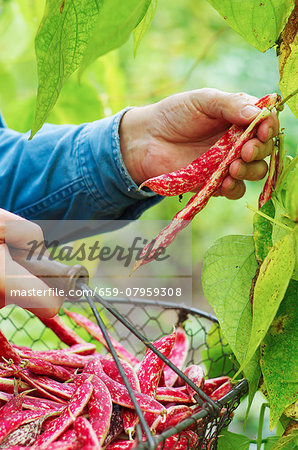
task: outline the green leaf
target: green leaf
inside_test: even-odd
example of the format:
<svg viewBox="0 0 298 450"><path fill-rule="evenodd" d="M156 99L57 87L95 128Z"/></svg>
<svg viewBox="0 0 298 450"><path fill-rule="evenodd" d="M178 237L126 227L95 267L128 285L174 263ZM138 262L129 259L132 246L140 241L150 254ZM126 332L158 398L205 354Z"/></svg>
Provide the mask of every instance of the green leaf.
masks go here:
<svg viewBox="0 0 298 450"><path fill-rule="evenodd" d="M150 6L149 6L147 11L143 19L142 20L135 29L133 33L134 43L134 56L136 56L140 43L149 27L154 17L157 6L157 0L151 0Z"/></svg>
<svg viewBox="0 0 298 450"><path fill-rule="evenodd" d="M251 309L249 297L252 280L255 274L257 267L257 263L255 257L254 244L252 236L226 236L216 241L208 250L204 257L202 276L202 283L205 296L213 308L221 326L222 331L238 361L241 364L244 359L249 339L251 329L252 319ZM259 361L257 353L245 369L244 373L250 384L250 399L253 396L257 388L260 374Z"/></svg>
<svg viewBox="0 0 298 450"><path fill-rule="evenodd" d="M281 36L281 42L279 50L280 55L279 58L279 63L280 81L279 86L284 98L292 94L297 88L298 58L298 36L297 31L298 9L298 4L292 13L284 30ZM286 102L296 117L298 119L298 95L295 95Z"/></svg>
<svg viewBox="0 0 298 450"><path fill-rule="evenodd" d="M287 189L286 198L286 208L288 213L290 217L293 221L298 222L298 160L297 162L294 169L294 170L291 174L290 182Z"/></svg>
<svg viewBox="0 0 298 450"><path fill-rule="evenodd" d="M287 434L282 436L275 444L272 450L282 450L280 449L287 450L297 450L298 446L298 426L297 422L294 422L291 429L287 430Z"/></svg>
<svg viewBox="0 0 298 450"><path fill-rule="evenodd" d="M272 241L272 228L273 226L271 222L259 214L255 214L253 220L253 235L255 247L255 252L257 261L261 262L264 260L273 244ZM271 199L266 202L260 210L263 213L267 215L272 218L274 218L275 209Z"/></svg>
<svg viewBox="0 0 298 450"><path fill-rule="evenodd" d="M126 42L132 32L143 18L150 4L150 0L110 0L102 2L100 13L96 21L92 35L88 43L80 69L80 76L87 66L100 56L120 46Z"/></svg>
<svg viewBox="0 0 298 450"><path fill-rule="evenodd" d="M298 317L296 305L298 296L298 282L293 280L289 284L289 285L276 317L263 341L261 348L261 358L260 362L270 406L270 426L272 430L275 427L285 408L292 404L298 396L297 375L298 371L297 352L298 331L297 326Z"/></svg>
<svg viewBox="0 0 298 450"><path fill-rule="evenodd" d="M208 0L210 4L214 7L229 25L232 28L237 32L249 43L259 50L263 52L274 45L285 25L294 5L294 0Z"/></svg>
<svg viewBox="0 0 298 450"><path fill-rule="evenodd" d="M267 332L276 314L280 304L283 299L285 293L295 265L294 240L293 233L290 233L281 240L276 243L271 249L261 266L257 280L254 288L253 299L253 316L251 332L246 354L243 362L239 371L243 369L253 356Z"/></svg>
<svg viewBox="0 0 298 450"><path fill-rule="evenodd" d="M233 374L235 368L233 362L234 358L233 357L232 351L227 341L222 334L221 330L218 324L213 324L208 332L206 340L207 348L201 351L202 360L206 368L206 374L208 378L212 378L217 377L222 375Z"/></svg>
<svg viewBox="0 0 298 450"><path fill-rule="evenodd" d="M224 430L219 434L217 449L220 450L249 450L250 440L247 436L242 435L230 432L226 430Z"/></svg>
<svg viewBox="0 0 298 450"><path fill-rule="evenodd" d="M79 66L85 52L99 9L98 0L47 0L46 4L45 13L36 36L35 45L38 69L38 90L36 104L35 119L32 127L31 138L40 129L54 105L59 95L61 89L64 83L68 78Z"/></svg>
<svg viewBox="0 0 298 450"><path fill-rule="evenodd" d="M274 436L266 438L266 443L265 441L263 450L274 450L277 448L275 444L277 444L280 438L279 436ZM287 442L289 443L284 442L284 446L278 448L282 448L284 450L294 450L298 447L291 445L294 443L290 442Z"/></svg>

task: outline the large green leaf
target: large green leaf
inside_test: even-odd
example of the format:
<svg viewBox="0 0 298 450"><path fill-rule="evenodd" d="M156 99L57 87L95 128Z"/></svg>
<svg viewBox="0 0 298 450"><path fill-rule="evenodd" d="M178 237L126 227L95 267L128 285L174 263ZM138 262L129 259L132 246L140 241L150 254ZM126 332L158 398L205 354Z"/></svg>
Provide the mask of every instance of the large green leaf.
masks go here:
<svg viewBox="0 0 298 450"><path fill-rule="evenodd" d="M298 282L293 280L289 284L284 299L272 324L261 346L261 367L270 404L270 423L271 429L275 427L281 415L287 406L291 405L298 397L297 373L298 373L297 351L298 333L297 325L298 319L297 305L298 291Z"/></svg>
<svg viewBox="0 0 298 450"><path fill-rule="evenodd" d="M202 276L202 283L205 295L215 312L221 326L222 331L236 357L241 364L245 357L251 329L252 319L251 309L249 296L250 294L251 283L257 268L257 263L255 257L254 243L252 236L226 236L216 241L213 246L209 248L204 257ZM259 379L260 371L258 359L258 355L256 354L244 371L245 375L250 383L250 394L253 395L257 387Z"/></svg>
<svg viewBox="0 0 298 450"><path fill-rule="evenodd" d="M73 72L78 68L84 53L99 10L99 0L47 0L46 4L45 13L38 31L35 42L35 46L38 68L38 92L37 96L35 118L31 133L31 138L38 131L45 121L50 111L53 107L59 95L61 89L64 83Z"/></svg>
<svg viewBox="0 0 298 450"><path fill-rule="evenodd" d="M274 45L285 25L294 5L294 0L208 0L211 5L215 8L228 24L248 42L259 50L263 52Z"/></svg>
<svg viewBox="0 0 298 450"><path fill-rule="evenodd" d="M260 263L264 260L273 244L272 243L272 222L260 215L261 214L255 213L253 220L253 235L255 247L256 258ZM274 217L275 209L271 199L265 203L260 210L263 213L272 218Z"/></svg>
<svg viewBox="0 0 298 450"><path fill-rule="evenodd" d="M152 21L154 17L157 6L157 0L151 0L150 6L149 7L143 19L142 20L135 29L133 33L134 43L134 56L136 56L137 51L141 41L142 40Z"/></svg>
<svg viewBox="0 0 298 450"><path fill-rule="evenodd" d="M254 288L253 299L253 317L250 337L244 361L241 363L241 371L254 355L261 342L265 336L275 316L286 291L288 285L295 265L295 257L294 246L295 242L293 233L289 233L274 245L261 265L258 277Z"/></svg>
<svg viewBox="0 0 298 450"><path fill-rule="evenodd" d="M298 4L297 4L282 34L281 39L279 62L280 80L279 86L284 98L290 95L297 89L298 79L298 36L297 32L298 10ZM298 119L298 95L296 95L287 101L288 105Z"/></svg>
<svg viewBox="0 0 298 450"><path fill-rule="evenodd" d="M220 434L218 441L217 449L220 450L248 450L250 445L250 439L246 436L230 432L226 430L223 430Z"/></svg>
<svg viewBox="0 0 298 450"><path fill-rule="evenodd" d="M100 56L120 46L125 42L126 42L132 32L143 18L150 4L150 0L106 0L102 2L100 13L96 21L92 35L88 43L80 69L80 75L87 66Z"/></svg>

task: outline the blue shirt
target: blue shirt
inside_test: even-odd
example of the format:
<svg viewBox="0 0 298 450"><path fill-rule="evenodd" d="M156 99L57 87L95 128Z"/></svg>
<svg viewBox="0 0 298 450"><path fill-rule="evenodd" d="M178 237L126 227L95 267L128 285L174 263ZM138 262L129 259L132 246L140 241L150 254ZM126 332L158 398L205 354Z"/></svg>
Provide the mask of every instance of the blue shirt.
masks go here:
<svg viewBox="0 0 298 450"><path fill-rule="evenodd" d="M87 219L113 219L132 220L138 218L144 210L154 205L163 198L148 190L138 191L138 187L131 178L124 165L120 150L119 127L120 121L127 108L114 116L78 126L45 124L32 140L28 141L29 133L21 133L8 129L0 115L0 207L31 220L43 220L66 219L78 220Z"/></svg>

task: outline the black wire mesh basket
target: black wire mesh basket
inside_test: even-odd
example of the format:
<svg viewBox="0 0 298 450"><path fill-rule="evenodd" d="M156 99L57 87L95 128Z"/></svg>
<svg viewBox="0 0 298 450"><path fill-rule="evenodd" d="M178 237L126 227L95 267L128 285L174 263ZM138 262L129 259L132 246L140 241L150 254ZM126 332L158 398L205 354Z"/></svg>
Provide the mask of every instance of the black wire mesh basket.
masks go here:
<svg viewBox="0 0 298 450"><path fill-rule="evenodd" d="M229 347L222 338L219 325L216 318L209 314L188 306L152 300L144 300L110 299L105 301L110 305L143 336L150 342L172 332L174 326L183 325L188 337L189 347L185 366L192 364L201 365L207 378L219 377L225 375L232 377L237 370ZM193 414L176 425L152 437L149 442L141 428L137 426L138 433L132 444L121 448L133 448L144 449L148 448L169 449L217 449L217 441L222 429L230 423L233 416L233 412L239 404L241 399L247 392L247 380L241 380L235 384L225 396L214 402L210 400L203 393L197 408L193 405ZM1 310L0 315L1 319L0 328L10 342L14 344L32 348L34 350L46 350L66 347L53 332L31 313L16 306L11 306ZM96 309L101 317L110 336L117 340L131 353L141 360L145 353L146 345L139 339L122 323L95 298L93 298ZM97 345L97 352L106 353L106 349L83 329L72 322L61 309L60 318L87 342L91 342ZM70 310L81 314L96 322L87 297L73 302L66 302L64 306ZM121 407L114 405L113 414L121 416ZM129 437L119 434L123 441ZM109 445L102 447L109 449Z"/></svg>

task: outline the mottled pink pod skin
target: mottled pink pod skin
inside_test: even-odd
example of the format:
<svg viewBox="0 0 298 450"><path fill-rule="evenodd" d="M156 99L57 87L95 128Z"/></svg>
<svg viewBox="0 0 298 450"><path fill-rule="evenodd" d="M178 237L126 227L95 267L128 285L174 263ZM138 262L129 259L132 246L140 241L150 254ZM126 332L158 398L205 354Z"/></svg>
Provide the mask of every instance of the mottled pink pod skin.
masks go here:
<svg viewBox="0 0 298 450"><path fill-rule="evenodd" d="M83 373L95 374L104 382L108 389L110 393L113 402L126 407L130 408L134 408L131 398L125 386L111 379L104 371L101 364L100 359L94 358L92 361L88 362L84 369ZM145 411L151 412L155 414L163 414L165 411L164 407L158 402L154 399L144 394L134 391L135 396L142 410Z"/></svg>
<svg viewBox="0 0 298 450"><path fill-rule="evenodd" d="M4 378L0 377L0 390L5 392L6 393L12 394L14 391L14 379L10 378ZM21 392L25 391L29 389L30 389L30 385L26 383L18 381L18 391Z"/></svg>
<svg viewBox="0 0 298 450"><path fill-rule="evenodd" d="M18 412L22 411L22 407L24 398L21 394L15 396L11 396L10 400L0 408L0 419Z"/></svg>
<svg viewBox="0 0 298 450"><path fill-rule="evenodd" d="M169 387L158 387L157 390L155 398L160 402L163 403L171 402L182 403L190 403L192 402L192 398L190 396L187 391L186 386L185 386L181 388Z"/></svg>
<svg viewBox="0 0 298 450"><path fill-rule="evenodd" d="M137 374L140 386L141 392L151 397L155 398L156 393L160 379L165 363L154 353L149 349L147 349L144 357L141 363ZM173 347L176 337L176 330L172 334L164 336L152 344L166 357L169 356ZM125 411L123 415L124 430L130 437L134 434L136 426L139 420L137 415L135 412ZM145 414L145 418L149 424L156 418L151 415Z"/></svg>
<svg viewBox="0 0 298 450"><path fill-rule="evenodd" d="M62 366L54 365L48 361L36 358L30 358L27 363L25 367L35 374L49 376L61 381L66 381L72 378L72 374L66 368Z"/></svg>
<svg viewBox="0 0 298 450"><path fill-rule="evenodd" d="M269 171L268 176L262 191L259 197L259 209L269 200L270 200L273 190L275 186L276 178L276 172L278 171L278 167L279 163L275 149L274 149L271 155L270 160Z"/></svg>
<svg viewBox="0 0 298 450"><path fill-rule="evenodd" d="M27 370L23 370L18 372L18 376L24 381L25 381L31 386L35 388L41 394L46 398L55 402L61 403L65 403L65 401L56 396L49 392L49 387L52 387L53 384L58 382L55 382L49 378L47 382L45 383L41 382L40 380L41 378L45 378L47 377L42 377L36 376L32 374ZM61 396L61 392L59 392L58 395L60 394ZM43 387L46 386L45 388Z"/></svg>
<svg viewBox="0 0 298 450"><path fill-rule="evenodd" d="M209 396L224 383L228 381L230 378L227 376L221 376L223 377L219 377L205 380L203 391Z"/></svg>
<svg viewBox="0 0 298 450"><path fill-rule="evenodd" d="M184 373L198 388L203 389L204 383L204 373L202 368L198 365L189 365L184 371ZM197 393L187 384L186 384L186 388L192 400L195 402L195 399L192 397Z"/></svg>
<svg viewBox="0 0 298 450"><path fill-rule="evenodd" d="M59 398L61 397L66 400L70 399L74 392L75 388L73 384L69 383L61 383L48 377L39 375L35 375L31 373L26 369L19 372L19 376L24 380L37 389L40 393L46 392L48 398L53 401L64 402Z"/></svg>
<svg viewBox="0 0 298 450"><path fill-rule="evenodd" d="M249 140L255 136L258 125L267 117L271 114L268 109L263 109L259 116L249 125L237 140L214 172L205 179L204 183L199 192L192 197L184 208L174 216L170 224L161 231L156 238L145 246L140 256L133 266L131 273L141 266L154 260L156 256L156 252L160 251L161 248L166 249L173 241L179 232L183 230L206 205L211 197L220 187L225 177L227 176L230 164L240 157L243 145ZM266 107L276 104L278 98L277 94L271 94L260 100L260 108L266 103Z"/></svg>
<svg viewBox="0 0 298 450"><path fill-rule="evenodd" d="M0 339L1 343L0 350L0 361L3 362L4 360L9 361L11 358L15 364L19 364L21 362L21 358L9 342L1 330L0 331Z"/></svg>
<svg viewBox="0 0 298 450"><path fill-rule="evenodd" d="M23 408L36 411L43 410L45 411L45 413L50 410L62 410L65 406L65 404L57 403L50 400L44 399L39 397L35 397L27 395L23 395ZM13 398L15 397L13 396L15 395L4 392L0 392L0 400L7 402Z"/></svg>
<svg viewBox="0 0 298 450"><path fill-rule="evenodd" d="M120 439L113 442L106 447L106 450L129 450L135 448L136 448L137 442L132 440L126 440L122 439L121 441Z"/></svg>
<svg viewBox="0 0 298 450"><path fill-rule="evenodd" d="M89 446L92 448L100 450L102 447L93 428L91 424L86 418L81 416L77 418L74 424L74 428L79 442L82 446Z"/></svg>
<svg viewBox="0 0 298 450"><path fill-rule="evenodd" d="M93 322L88 319L84 316L80 314L72 312L68 310L64 309L64 312L78 325L82 327L95 339L103 345L109 350L106 342L99 327ZM121 358L129 363L133 366L139 363L138 359L133 355L128 352L124 347L111 336L109 336L117 354Z"/></svg>
<svg viewBox="0 0 298 450"><path fill-rule="evenodd" d="M17 348L17 353L23 358L29 359L32 358L38 358L49 362L55 365L77 368L82 368L94 356L90 355L85 356L68 352L63 350L34 351L30 350Z"/></svg>
<svg viewBox="0 0 298 450"><path fill-rule="evenodd" d="M187 335L183 327L178 327L176 330L176 337L174 345L169 356L169 359L175 366L181 370L185 362L188 353L189 343ZM163 372L165 382L165 386L172 387L175 383L178 377L176 373L165 364Z"/></svg>
<svg viewBox="0 0 298 450"><path fill-rule="evenodd" d="M158 434L169 428L176 426L180 422L192 415L192 410L188 406L182 405L178 405L180 406L175 405L167 409L167 415L164 421L159 415L155 420L151 426L151 430L153 434Z"/></svg>
<svg viewBox="0 0 298 450"><path fill-rule="evenodd" d="M81 446L77 438L76 432L75 431L73 427L69 428L62 434L57 442L67 444L71 447L70 448L74 450L81 449Z"/></svg>
<svg viewBox="0 0 298 450"><path fill-rule="evenodd" d="M93 375L91 382L93 386L93 392L88 404L89 419L93 429L101 445L103 443L107 435L110 425L111 421L112 409L112 401L111 396L108 389L103 381L97 376ZM76 386L88 379L89 375L85 373L77 376L75 379Z"/></svg>
<svg viewBox="0 0 298 450"><path fill-rule="evenodd" d="M194 449L198 443L199 439L199 437L195 432L191 431L183 431L179 434L176 434L166 439L157 446L157 450L181 450Z"/></svg>
<svg viewBox="0 0 298 450"><path fill-rule="evenodd" d="M12 432L17 429L21 426L25 424L29 423L40 418L40 417L44 416L44 412L36 411L22 411L13 414L9 416L3 417L0 420L0 443Z"/></svg>
<svg viewBox="0 0 298 450"><path fill-rule="evenodd" d="M38 439L36 440L35 445L40 449L46 448L58 438L76 419L82 412L84 408L87 404L92 394L93 387L91 381L84 381L77 389L67 405L60 416L50 424L50 425Z"/></svg>
<svg viewBox="0 0 298 450"><path fill-rule="evenodd" d="M229 392L232 388L233 387L230 381L228 381L224 383L210 395L210 398L215 401L219 400Z"/></svg>
<svg viewBox="0 0 298 450"><path fill-rule="evenodd" d="M59 337L61 341L70 346L78 344L87 344L77 333L65 324L59 316L54 316L56 317L48 319L40 318L39 318L44 325L49 328Z"/></svg>
<svg viewBox="0 0 298 450"><path fill-rule="evenodd" d="M108 376L119 383L124 385L124 383L116 364L114 358L110 356L105 356L100 359L103 369ZM140 391L140 387L138 378L132 366L124 360L120 360L120 362L128 379L133 390Z"/></svg>
<svg viewBox="0 0 298 450"><path fill-rule="evenodd" d="M85 343L83 344L79 344L73 345L68 348L62 349L66 352L83 355L93 355L96 351L96 345L91 343Z"/></svg>
<svg viewBox="0 0 298 450"><path fill-rule="evenodd" d="M209 150L185 167L176 171L158 176L147 180L140 185L139 189L145 186L150 188L153 191L163 196L171 196L180 195L193 190L204 183L206 179L215 171L244 131L246 129L233 124L225 133ZM272 104L272 97L268 95L257 101L255 105L260 108L267 107Z"/></svg>

